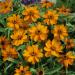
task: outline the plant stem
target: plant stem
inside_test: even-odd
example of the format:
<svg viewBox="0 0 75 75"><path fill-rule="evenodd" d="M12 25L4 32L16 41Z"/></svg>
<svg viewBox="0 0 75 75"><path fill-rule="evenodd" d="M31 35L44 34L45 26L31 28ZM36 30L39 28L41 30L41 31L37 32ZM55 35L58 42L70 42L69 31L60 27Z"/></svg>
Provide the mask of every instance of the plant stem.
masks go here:
<svg viewBox="0 0 75 75"><path fill-rule="evenodd" d="M67 73L64 75L68 75L68 70L67 67L65 71Z"/></svg>

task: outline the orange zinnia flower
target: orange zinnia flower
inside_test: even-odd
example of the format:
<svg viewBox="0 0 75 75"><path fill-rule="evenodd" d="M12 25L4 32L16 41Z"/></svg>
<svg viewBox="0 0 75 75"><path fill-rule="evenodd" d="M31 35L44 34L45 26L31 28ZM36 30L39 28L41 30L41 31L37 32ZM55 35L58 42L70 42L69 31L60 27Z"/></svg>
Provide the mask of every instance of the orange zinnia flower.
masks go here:
<svg viewBox="0 0 75 75"><path fill-rule="evenodd" d="M26 50L25 49L23 55L25 59L26 60L28 60L26 61L33 63L31 64L35 64L37 61L38 63L43 56L43 53L41 52L42 50L37 47L39 46L35 45L31 45L33 46L28 46Z"/></svg>
<svg viewBox="0 0 75 75"><path fill-rule="evenodd" d="M37 70L37 74L35 75L45 75L46 71L45 69L44 71L44 67L39 67Z"/></svg>
<svg viewBox="0 0 75 75"><path fill-rule="evenodd" d="M13 15L7 18L7 22L8 20L7 25L7 26L14 29L19 29L22 24L22 20L19 15L13 14Z"/></svg>
<svg viewBox="0 0 75 75"><path fill-rule="evenodd" d="M6 49L7 46L9 46L9 41L5 38L7 37L4 36L0 37L0 48L2 49Z"/></svg>
<svg viewBox="0 0 75 75"><path fill-rule="evenodd" d="M44 16L43 15L44 19L44 23L49 24L47 25L52 25L57 23L58 17L58 13L57 15L55 11L48 10Z"/></svg>
<svg viewBox="0 0 75 75"><path fill-rule="evenodd" d="M12 0L7 0L3 2L0 2L0 14L5 14L11 11L12 5Z"/></svg>
<svg viewBox="0 0 75 75"><path fill-rule="evenodd" d="M5 61L10 59L14 59L18 57L18 53L17 53L16 49L9 46L9 47L6 48L6 50L2 50L2 54L4 62Z"/></svg>
<svg viewBox="0 0 75 75"><path fill-rule="evenodd" d="M61 14L68 15L70 13L70 9L66 8L63 6L61 8L57 8L57 11Z"/></svg>
<svg viewBox="0 0 75 75"><path fill-rule="evenodd" d="M45 54L46 57L54 56L59 57L61 55L58 53L61 53L63 48L60 43L59 41L58 43L55 39L51 41L49 39L46 43L46 47L45 45L44 49L46 51Z"/></svg>
<svg viewBox="0 0 75 75"><path fill-rule="evenodd" d="M66 49L70 49L74 47L75 46L74 41L73 39L69 39L67 38L65 39Z"/></svg>
<svg viewBox="0 0 75 75"><path fill-rule="evenodd" d="M67 69L69 65L72 65L75 59L75 57L71 51L67 52L64 56L63 54L58 60L59 62L63 64Z"/></svg>
<svg viewBox="0 0 75 75"><path fill-rule="evenodd" d="M47 39L47 35L48 31L47 26L41 25L41 23L38 23L37 25L30 28L29 29L30 38L35 41L43 41Z"/></svg>
<svg viewBox="0 0 75 75"><path fill-rule="evenodd" d="M31 75L33 74L29 71L29 67L28 66L22 67L24 66L19 66L21 67L15 70L15 74L13 75Z"/></svg>
<svg viewBox="0 0 75 75"><path fill-rule="evenodd" d="M44 0L41 2L41 6L45 8L48 8L53 6L55 4L46 0Z"/></svg>
<svg viewBox="0 0 75 75"><path fill-rule="evenodd" d="M12 43L13 45L18 46L24 43L25 41L26 43L28 39L27 38L26 31L22 29L20 29L18 30L13 32L13 34L11 36L12 41L13 39Z"/></svg>
<svg viewBox="0 0 75 75"><path fill-rule="evenodd" d="M38 9L35 7L26 7L22 14L24 15L24 21L33 22L34 22L40 17Z"/></svg>
<svg viewBox="0 0 75 75"><path fill-rule="evenodd" d="M68 32L66 26L62 25L56 25L54 28L54 30L52 30L53 35L54 33L54 38L59 39L57 40L62 40L66 37L68 36Z"/></svg>

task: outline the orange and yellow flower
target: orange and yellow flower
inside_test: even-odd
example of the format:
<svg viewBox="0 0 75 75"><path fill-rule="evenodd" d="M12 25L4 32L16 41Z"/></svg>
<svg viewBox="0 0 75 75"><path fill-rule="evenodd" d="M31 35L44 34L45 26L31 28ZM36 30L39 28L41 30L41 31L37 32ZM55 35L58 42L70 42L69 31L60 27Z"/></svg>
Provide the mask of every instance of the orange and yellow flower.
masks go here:
<svg viewBox="0 0 75 75"><path fill-rule="evenodd" d="M6 50L2 50L2 56L4 61L11 59L16 59L18 57L18 53L15 48L13 48L9 46L9 47L6 48Z"/></svg>
<svg viewBox="0 0 75 75"><path fill-rule="evenodd" d="M40 17L39 13L39 9L38 11L37 7L26 7L22 14L24 15L24 21L27 21L31 23L32 22L38 21L36 20Z"/></svg>
<svg viewBox="0 0 75 75"><path fill-rule="evenodd" d="M61 8L57 8L57 11L61 14L68 15L70 13L70 9L69 8L65 8L63 5Z"/></svg>
<svg viewBox="0 0 75 75"><path fill-rule="evenodd" d="M5 0L4 2L0 2L0 14L5 14L11 11L12 7L12 0Z"/></svg>
<svg viewBox="0 0 75 75"><path fill-rule="evenodd" d="M32 63L33 64L34 64L40 61L40 60L43 56L43 53L41 52L42 50L37 47L39 46L35 45L31 45L33 46L28 46L26 50L25 49L23 55L25 59L26 61L27 59L27 61Z"/></svg>
<svg viewBox="0 0 75 75"><path fill-rule="evenodd" d="M45 53L46 58L47 57L54 56L59 57L61 55L58 53L61 53L63 48L63 45L62 47L60 42L56 42L58 41L54 39L52 41L48 40L45 45L47 46L44 47Z"/></svg>
<svg viewBox="0 0 75 75"><path fill-rule="evenodd" d="M20 15L13 14L13 15L7 18L7 22L8 20L7 25L7 26L14 29L19 29L22 24L22 18L21 20Z"/></svg>
<svg viewBox="0 0 75 75"><path fill-rule="evenodd" d="M30 28L29 29L30 38L35 41L43 41L47 39L47 35L48 31L47 26L45 26L40 23L37 24L37 25Z"/></svg>
<svg viewBox="0 0 75 75"><path fill-rule="evenodd" d="M0 39L0 48L2 49L6 49L7 46L9 46L9 42L5 36L1 36Z"/></svg>
<svg viewBox="0 0 75 75"><path fill-rule="evenodd" d="M67 69L69 65L72 65L75 59L75 57L73 53L73 52L70 51L60 57L58 60L59 62L63 64Z"/></svg>
<svg viewBox="0 0 75 75"><path fill-rule="evenodd" d="M49 24L47 25L52 25L57 23L58 17L59 15L55 12L57 11L53 11L49 10L44 14L43 19L44 17L44 23Z"/></svg>
<svg viewBox="0 0 75 75"><path fill-rule="evenodd" d="M63 25L56 25L54 28L54 30L52 30L53 35L54 33L54 38L58 39L59 40L63 40L64 38L68 36L68 34L67 27Z"/></svg>
<svg viewBox="0 0 75 75"><path fill-rule="evenodd" d="M35 75L45 75L45 71L46 72L43 67L39 67L37 70L37 74Z"/></svg>
<svg viewBox="0 0 75 75"><path fill-rule="evenodd" d="M42 0L44 1L41 1L41 4L43 8L48 8L53 6L55 4L46 0Z"/></svg>
<svg viewBox="0 0 75 75"><path fill-rule="evenodd" d="M66 49L70 49L74 47L75 46L74 41L73 39L69 39L67 38L65 39Z"/></svg>
<svg viewBox="0 0 75 75"><path fill-rule="evenodd" d="M24 43L25 41L26 43L28 39L27 38L26 31L22 29L20 29L18 30L13 32L13 34L11 36L12 41L13 39L12 43L13 45L18 46Z"/></svg>
<svg viewBox="0 0 75 75"><path fill-rule="evenodd" d="M31 75L33 74L29 71L29 67L28 66L22 67L24 66L20 66L20 68L18 68L15 70L15 74L13 75Z"/></svg>

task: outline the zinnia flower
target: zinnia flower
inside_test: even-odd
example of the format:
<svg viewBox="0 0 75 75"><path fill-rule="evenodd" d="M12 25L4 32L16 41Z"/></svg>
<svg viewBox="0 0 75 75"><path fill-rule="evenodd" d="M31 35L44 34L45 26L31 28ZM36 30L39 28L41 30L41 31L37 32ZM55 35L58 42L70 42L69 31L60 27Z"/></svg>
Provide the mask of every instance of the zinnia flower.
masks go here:
<svg viewBox="0 0 75 75"><path fill-rule="evenodd" d="M20 15L13 14L13 15L7 18L7 22L8 20L7 25L7 26L14 29L19 29L22 24L22 18L21 20Z"/></svg>
<svg viewBox="0 0 75 75"><path fill-rule="evenodd" d="M39 46L35 45L31 45L33 46L28 46L26 50L25 49L23 55L25 59L26 61L27 59L27 61L32 63L33 64L34 64L40 61L40 60L43 56L43 53L41 52L42 50L37 47Z"/></svg>
<svg viewBox="0 0 75 75"><path fill-rule="evenodd" d="M62 40L66 37L68 36L68 32L66 26L62 25L56 25L54 28L54 30L52 30L53 35L54 33L54 38L59 39L57 40Z"/></svg>
<svg viewBox="0 0 75 75"><path fill-rule="evenodd" d="M55 13L57 12L49 10L44 14L43 19L44 17L44 23L49 24L47 25L52 25L57 23L58 17L59 15Z"/></svg>
<svg viewBox="0 0 75 75"><path fill-rule="evenodd" d="M15 48L13 48L9 46L9 47L6 48L6 50L2 50L2 56L4 61L11 59L14 59L18 57L18 53Z"/></svg>
<svg viewBox="0 0 75 75"><path fill-rule="evenodd" d="M61 14L68 15L70 13L70 9L69 8L65 8L63 5L61 8L57 8L57 11Z"/></svg>
<svg viewBox="0 0 75 75"><path fill-rule="evenodd" d="M0 2L0 14L5 14L11 11L12 5L12 0L5 0L4 2Z"/></svg>
<svg viewBox="0 0 75 75"><path fill-rule="evenodd" d="M47 57L54 56L59 57L61 55L58 53L61 53L63 48L60 43L61 42L57 42L54 38L52 41L48 40L45 45L46 45L44 48L45 52L46 50L45 55Z"/></svg>
<svg viewBox="0 0 75 75"><path fill-rule="evenodd" d="M55 4L46 0L42 0L41 2L41 6L45 8L48 8L53 6Z"/></svg>
<svg viewBox="0 0 75 75"><path fill-rule="evenodd" d="M1 36L0 39L0 48L2 49L6 49L7 46L9 46L9 42L5 36Z"/></svg>
<svg viewBox="0 0 75 75"><path fill-rule="evenodd" d="M29 71L29 67L28 66L22 67L24 66L20 66L20 68L18 68L15 70L15 74L13 75L31 75L33 74Z"/></svg>
<svg viewBox="0 0 75 75"><path fill-rule="evenodd" d="M24 21L27 21L31 23L32 22L38 21L36 20L40 17L39 13L39 10L35 7L26 7L22 14L24 15Z"/></svg>
<svg viewBox="0 0 75 75"><path fill-rule="evenodd" d="M30 28L29 29L30 38L35 41L43 41L47 39L47 35L48 31L47 26L41 25L41 23L38 23L37 25Z"/></svg>
<svg viewBox="0 0 75 75"><path fill-rule="evenodd" d="M75 59L75 58L74 54L70 51L65 54L61 55L61 56L58 60L59 62L63 64L67 69L69 65L72 65Z"/></svg>
<svg viewBox="0 0 75 75"><path fill-rule="evenodd" d="M22 29L20 29L18 30L13 32L13 34L11 36L12 41L13 39L12 43L13 45L18 46L24 43L25 41L26 43L28 39L27 38L26 31Z"/></svg>
<svg viewBox="0 0 75 75"><path fill-rule="evenodd" d="M70 49L74 47L75 46L74 41L73 39L69 39L67 38L65 39L66 49Z"/></svg>
<svg viewBox="0 0 75 75"><path fill-rule="evenodd" d="M45 69L44 71L44 67L39 67L37 70L37 74L35 75L45 75L46 71Z"/></svg>

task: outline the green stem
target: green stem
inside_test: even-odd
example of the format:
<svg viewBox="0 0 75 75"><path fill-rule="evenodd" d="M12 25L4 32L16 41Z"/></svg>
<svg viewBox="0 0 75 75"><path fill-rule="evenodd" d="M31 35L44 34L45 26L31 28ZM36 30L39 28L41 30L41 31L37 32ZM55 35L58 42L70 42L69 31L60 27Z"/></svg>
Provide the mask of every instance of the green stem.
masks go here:
<svg viewBox="0 0 75 75"><path fill-rule="evenodd" d="M66 71L66 75L68 75L68 69L66 67L65 73Z"/></svg>

